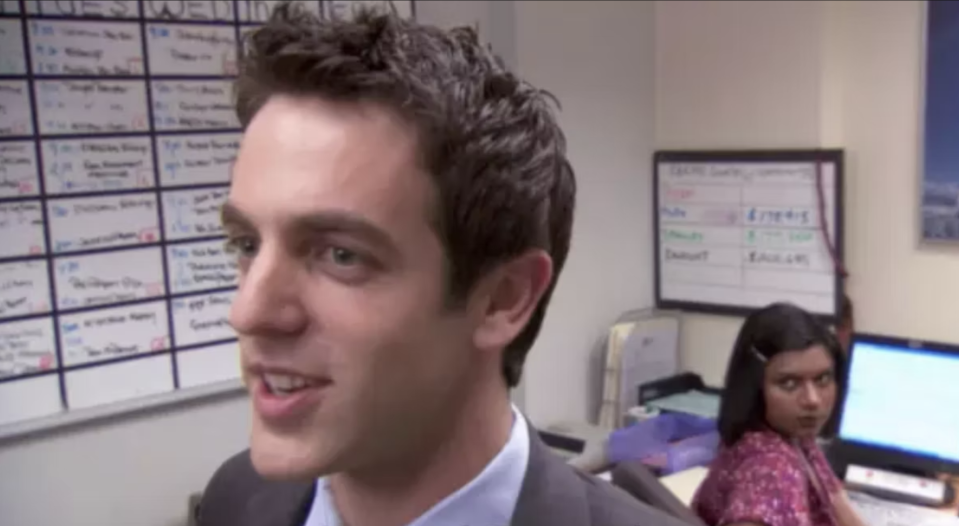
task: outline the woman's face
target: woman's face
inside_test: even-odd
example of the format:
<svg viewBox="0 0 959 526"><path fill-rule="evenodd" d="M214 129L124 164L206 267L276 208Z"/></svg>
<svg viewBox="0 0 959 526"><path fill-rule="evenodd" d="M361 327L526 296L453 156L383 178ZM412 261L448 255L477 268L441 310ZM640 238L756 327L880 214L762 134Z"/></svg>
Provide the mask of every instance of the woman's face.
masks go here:
<svg viewBox="0 0 959 526"><path fill-rule="evenodd" d="M826 348L821 345L815 345L806 349L782 352L769 359L764 375L764 395L766 411L765 420L775 430L787 436L801 438L813 438L818 434L829 418L834 407L837 391L834 374L835 370L834 361Z"/></svg>

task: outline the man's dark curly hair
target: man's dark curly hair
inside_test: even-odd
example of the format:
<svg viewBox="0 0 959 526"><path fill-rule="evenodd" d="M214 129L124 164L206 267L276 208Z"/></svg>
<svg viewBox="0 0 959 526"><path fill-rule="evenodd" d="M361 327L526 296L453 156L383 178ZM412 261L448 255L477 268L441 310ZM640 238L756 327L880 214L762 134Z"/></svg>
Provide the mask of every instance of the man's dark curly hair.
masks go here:
<svg viewBox="0 0 959 526"><path fill-rule="evenodd" d="M272 94L318 97L339 102L378 103L395 111L417 130L421 161L434 180L439 198L433 218L447 256L447 289L452 304L461 304L480 277L495 266L536 247L545 250L553 259L554 277L524 330L504 351L503 374L510 388L519 383L525 358L541 327L548 304L569 249L576 188L573 170L567 159L565 138L552 112L553 96L517 78L479 41L473 28L459 28L447 31L400 18L392 13L363 8L350 20L322 20L296 4L279 4L268 22L247 37L235 90L237 114L244 128Z"/></svg>

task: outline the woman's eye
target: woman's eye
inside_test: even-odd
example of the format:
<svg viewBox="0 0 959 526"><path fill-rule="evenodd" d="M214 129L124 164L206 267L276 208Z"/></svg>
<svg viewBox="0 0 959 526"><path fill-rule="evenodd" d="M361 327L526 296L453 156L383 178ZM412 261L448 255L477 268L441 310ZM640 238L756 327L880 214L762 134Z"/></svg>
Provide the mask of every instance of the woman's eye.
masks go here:
<svg viewBox="0 0 959 526"><path fill-rule="evenodd" d="M798 382L793 379L787 379L782 381L781 381L779 385L783 389L787 391L792 391L798 387Z"/></svg>
<svg viewBox="0 0 959 526"><path fill-rule="evenodd" d="M821 386L825 386L830 384L833 380L833 375L828 373L821 375L817 378L817 383Z"/></svg>

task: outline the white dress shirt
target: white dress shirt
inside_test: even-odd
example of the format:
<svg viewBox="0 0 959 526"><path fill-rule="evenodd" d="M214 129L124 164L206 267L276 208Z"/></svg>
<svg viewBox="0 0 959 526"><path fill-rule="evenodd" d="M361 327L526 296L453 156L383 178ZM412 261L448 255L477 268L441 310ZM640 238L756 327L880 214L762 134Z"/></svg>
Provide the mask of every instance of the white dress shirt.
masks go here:
<svg viewBox="0 0 959 526"><path fill-rule="evenodd" d="M507 526L513 514L527 469L530 443L525 419L515 406L513 406L513 423L509 439L503 448L475 478L458 490L441 501L407 526ZM317 481L313 502L304 526L342 526L328 487L328 479L324 477Z"/></svg>

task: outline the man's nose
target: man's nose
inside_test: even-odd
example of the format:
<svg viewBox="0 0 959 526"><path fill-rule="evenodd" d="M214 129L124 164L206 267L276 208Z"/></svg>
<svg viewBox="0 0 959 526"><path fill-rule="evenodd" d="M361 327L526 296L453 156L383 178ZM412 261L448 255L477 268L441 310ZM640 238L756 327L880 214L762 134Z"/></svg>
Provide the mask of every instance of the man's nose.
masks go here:
<svg viewBox="0 0 959 526"><path fill-rule="evenodd" d="M294 257L284 252L281 247L271 248L264 245L241 275L239 286L230 311L230 324L238 333L247 335L284 334L292 334L303 330L308 320L302 304L298 287L300 270Z"/></svg>

